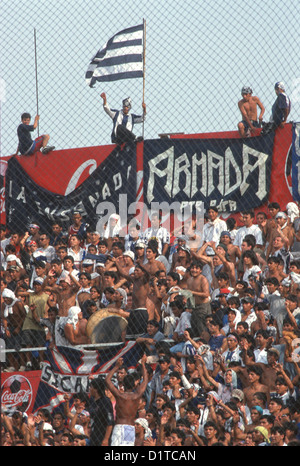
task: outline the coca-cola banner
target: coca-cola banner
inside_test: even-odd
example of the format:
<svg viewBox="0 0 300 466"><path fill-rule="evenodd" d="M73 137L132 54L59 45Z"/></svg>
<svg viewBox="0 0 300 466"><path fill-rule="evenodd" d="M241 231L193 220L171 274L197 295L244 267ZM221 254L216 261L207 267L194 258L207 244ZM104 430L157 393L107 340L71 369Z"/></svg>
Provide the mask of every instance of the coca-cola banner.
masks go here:
<svg viewBox="0 0 300 466"><path fill-rule="evenodd" d="M28 371L30 372L8 373L3 372L1 375L1 401L2 411L9 413L18 410L28 414L31 413L35 402L36 395L40 382L41 371Z"/></svg>
<svg viewBox="0 0 300 466"><path fill-rule="evenodd" d="M85 155L85 160L81 159L81 165L74 157L70 164L70 153L66 158L54 161L49 153L47 161L40 157L37 161L39 170L34 167L34 157L28 157L28 162L22 158L22 165L18 158L14 157L9 160L6 175L6 215L7 225L10 229L23 231L27 228L29 223L36 223L50 230L52 222L59 220L62 224L68 225L74 211L79 211L85 221L95 228L100 220L108 215L109 206L115 206L117 212L120 194L126 195L128 204L135 201L136 185L136 146L128 147L126 151L120 151L110 145L110 153L104 150L101 157L86 159L87 152ZM57 159L56 151L52 154ZM33 170L28 170L31 163ZM78 153L82 157L82 150ZM45 176L41 178L44 170Z"/></svg>

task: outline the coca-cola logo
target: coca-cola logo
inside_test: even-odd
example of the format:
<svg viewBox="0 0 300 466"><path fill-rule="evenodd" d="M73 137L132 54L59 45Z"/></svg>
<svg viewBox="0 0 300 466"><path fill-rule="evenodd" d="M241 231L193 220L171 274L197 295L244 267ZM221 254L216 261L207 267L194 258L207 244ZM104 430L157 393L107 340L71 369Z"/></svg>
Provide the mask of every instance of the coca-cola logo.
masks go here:
<svg viewBox="0 0 300 466"><path fill-rule="evenodd" d="M32 401L33 397L33 392L32 387L28 379L20 374L16 376L11 376L6 379L2 385L1 389L2 393L1 400L1 404L5 406L5 409L9 410L13 410L17 409L26 412L30 405Z"/></svg>

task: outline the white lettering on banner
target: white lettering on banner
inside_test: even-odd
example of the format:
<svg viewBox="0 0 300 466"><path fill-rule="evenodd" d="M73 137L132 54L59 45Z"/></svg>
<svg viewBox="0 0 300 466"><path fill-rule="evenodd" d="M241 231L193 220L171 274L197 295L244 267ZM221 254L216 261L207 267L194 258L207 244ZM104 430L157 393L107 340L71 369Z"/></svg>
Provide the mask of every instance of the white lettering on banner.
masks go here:
<svg viewBox="0 0 300 466"><path fill-rule="evenodd" d="M258 190L256 193L257 197L261 200L265 197L267 193L266 180L266 162L268 158L267 154L260 152L252 148L250 148L243 144L243 181L240 188L241 195L245 194L249 186L247 182L248 175L255 170L257 171L258 175ZM253 165L250 164L249 159L249 155L256 157L257 159L256 163Z"/></svg>
<svg viewBox="0 0 300 466"><path fill-rule="evenodd" d="M239 166L230 148L227 148L224 155L217 154L209 150L205 153L195 154L191 157L191 162L185 153L175 159L174 151L174 147L171 147L164 152L149 160L149 177L146 196L148 203L152 202L154 198L155 183L160 183L160 189L164 189L168 196L173 199L182 190L186 196L190 198L194 197L197 193L201 193L203 196L208 197L217 189L222 197L228 196L237 189L240 189L241 195L244 195L249 187L248 178L251 173L256 172L258 181L258 188L255 194L261 201L267 194L267 180L266 165L269 155L251 148L243 144L242 157L242 166ZM250 157L256 159L255 164L251 163ZM235 202L231 200L226 200L228 204ZM183 187L180 187L179 181L184 183Z"/></svg>
<svg viewBox="0 0 300 466"><path fill-rule="evenodd" d="M225 188L224 192L228 195L239 187L242 181L242 175L239 167L234 157L230 148L227 148L225 152ZM232 171L230 167L234 170L236 181L231 187L230 185L230 174Z"/></svg>
<svg viewBox="0 0 300 466"><path fill-rule="evenodd" d="M5 188L1 188L0 191L0 214L5 212Z"/></svg>
<svg viewBox="0 0 300 466"><path fill-rule="evenodd" d="M167 177L166 182L164 188L167 193L169 197L172 197L173 173L174 169L174 148L172 147L166 151L158 155L154 158L149 161L149 177L147 193L147 197L149 204L154 198L153 192L155 181L155 175L161 178ZM167 165L164 170L160 170L157 166L167 158Z"/></svg>
<svg viewBox="0 0 300 466"><path fill-rule="evenodd" d="M95 159L90 159L81 164L74 173L71 178L65 192L65 195L67 195L74 191L74 190L77 186L77 184L84 170L90 166L89 173L90 176L97 167L97 163Z"/></svg>
<svg viewBox="0 0 300 466"><path fill-rule="evenodd" d="M50 365L46 363L44 363L41 375L41 380L59 391L67 393L72 393L87 392L89 388L89 375L81 375L83 376L61 374L53 371Z"/></svg>
<svg viewBox="0 0 300 466"><path fill-rule="evenodd" d="M110 180L99 187L100 181L96 181L93 187L93 192L87 195L87 198L93 210L96 206L96 212L99 216L103 215L108 205L109 207L109 215L115 213L114 207L112 203L106 201L111 195L120 190L128 179L130 175L132 166L128 166L125 173L117 172L110 175ZM58 217L62 221L67 221L69 220L73 210L79 211L83 216L87 216L87 211L82 199L70 208L62 207L53 202L51 205L44 207L37 197L34 200L37 211L39 215L45 216L52 221L56 221ZM18 192L14 194L15 200L27 204L26 194L27 196L26 186L19 186L18 184L21 180L18 180L17 186ZM92 161L90 160L80 166L76 171L72 178L74 187L75 179L78 180L84 169L88 167ZM12 198L13 188L16 190L16 185L13 186L13 180L10 180L9 185L9 197ZM71 192L71 180L66 191ZM32 198L31 196L35 194L32 190L30 193L30 202L32 202ZM99 203L101 200L105 201Z"/></svg>

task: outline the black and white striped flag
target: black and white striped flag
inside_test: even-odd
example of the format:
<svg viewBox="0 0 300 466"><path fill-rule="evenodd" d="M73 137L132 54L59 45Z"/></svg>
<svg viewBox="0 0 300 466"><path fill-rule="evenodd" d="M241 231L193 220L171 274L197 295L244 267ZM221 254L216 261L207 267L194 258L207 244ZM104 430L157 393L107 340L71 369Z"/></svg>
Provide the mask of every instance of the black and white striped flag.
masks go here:
<svg viewBox="0 0 300 466"><path fill-rule="evenodd" d="M103 48L98 51L91 61L85 76L87 84L92 88L96 81L104 82L105 81L112 81L124 79L143 77L143 51L144 23L121 31L116 34L107 42Z"/></svg>

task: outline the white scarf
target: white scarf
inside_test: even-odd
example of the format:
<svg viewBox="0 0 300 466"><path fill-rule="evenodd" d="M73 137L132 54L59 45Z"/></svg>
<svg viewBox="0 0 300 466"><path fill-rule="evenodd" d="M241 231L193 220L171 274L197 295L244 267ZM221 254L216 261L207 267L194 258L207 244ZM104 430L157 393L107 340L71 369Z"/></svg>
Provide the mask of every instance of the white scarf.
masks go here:
<svg viewBox="0 0 300 466"><path fill-rule="evenodd" d="M5 288L2 293L2 298L7 298L12 299L12 302L10 304L6 304L5 306L4 313L4 317L7 318L9 314L13 314L13 307L15 303L19 301L19 299L17 299L14 293L10 289L6 288Z"/></svg>
<svg viewBox="0 0 300 466"><path fill-rule="evenodd" d="M66 321L66 324L68 324L72 325L75 330L78 322L78 315L81 311L81 308L78 306L74 306L70 307Z"/></svg>

